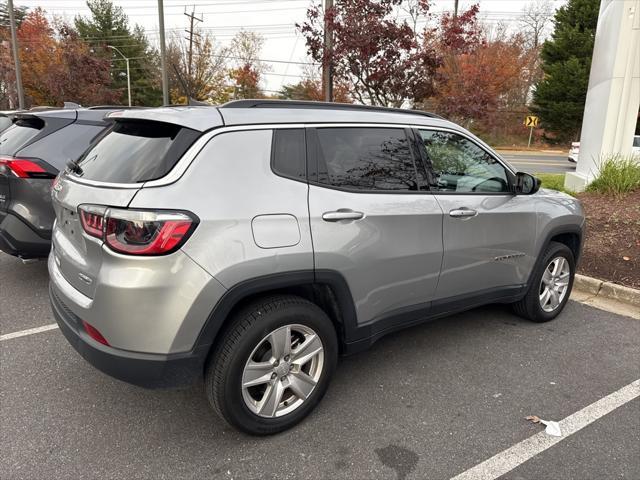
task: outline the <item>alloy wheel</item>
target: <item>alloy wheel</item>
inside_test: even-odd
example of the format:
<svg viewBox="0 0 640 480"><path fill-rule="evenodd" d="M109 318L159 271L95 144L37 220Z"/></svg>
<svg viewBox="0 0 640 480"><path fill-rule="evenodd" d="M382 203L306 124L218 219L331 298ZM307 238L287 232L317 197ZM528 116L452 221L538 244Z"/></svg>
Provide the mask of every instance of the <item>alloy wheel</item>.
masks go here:
<svg viewBox="0 0 640 480"><path fill-rule="evenodd" d="M545 269L541 280L539 292L539 299L542 310L549 313L557 309L562 303L567 293L570 279L570 266L568 261L562 256L558 256L551 260Z"/></svg>
<svg viewBox="0 0 640 480"><path fill-rule="evenodd" d="M315 389L322 375L324 360L324 347L318 334L307 326L296 324L281 327L273 331L263 338L254 349L246 362L242 376L242 393L246 406L256 415L268 418L279 417L295 411L306 401Z"/></svg>

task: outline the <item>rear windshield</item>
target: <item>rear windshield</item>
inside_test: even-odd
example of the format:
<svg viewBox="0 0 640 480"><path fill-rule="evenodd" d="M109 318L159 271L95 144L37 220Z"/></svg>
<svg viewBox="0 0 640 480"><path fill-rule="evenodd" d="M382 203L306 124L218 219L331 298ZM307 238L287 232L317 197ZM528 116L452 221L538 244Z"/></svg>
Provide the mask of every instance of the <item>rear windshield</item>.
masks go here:
<svg viewBox="0 0 640 480"><path fill-rule="evenodd" d="M44 126L44 121L37 118L32 118L28 119L22 119L15 121L13 126L0 133L0 154L12 155L19 149L36 136Z"/></svg>
<svg viewBox="0 0 640 480"><path fill-rule="evenodd" d="M118 120L105 136L78 161L79 169L76 174L86 179L114 183L134 183L148 181L160 178L168 173L199 135L197 131L171 124L149 121L128 121Z"/></svg>

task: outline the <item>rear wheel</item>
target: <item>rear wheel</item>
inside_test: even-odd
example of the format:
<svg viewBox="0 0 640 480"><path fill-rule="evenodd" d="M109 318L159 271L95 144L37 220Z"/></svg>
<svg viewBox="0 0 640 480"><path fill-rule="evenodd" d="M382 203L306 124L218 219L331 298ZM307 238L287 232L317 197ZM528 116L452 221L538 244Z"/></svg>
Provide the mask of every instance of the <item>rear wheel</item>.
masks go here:
<svg viewBox="0 0 640 480"><path fill-rule="evenodd" d="M214 409L230 424L250 434L262 435L276 433L291 427L300 421L312 411L325 393L336 364L338 351L336 334L331 321L321 309L314 304L300 297L283 295L264 299L251 304L237 313L213 355L207 368L205 382L207 396Z"/></svg>
<svg viewBox="0 0 640 480"><path fill-rule="evenodd" d="M572 252L566 245L556 242L551 242L538 262L535 268L528 291L524 298L513 304L514 311L520 316L536 322L545 322L554 319L563 309L567 302L571 292L575 274L575 260Z"/></svg>

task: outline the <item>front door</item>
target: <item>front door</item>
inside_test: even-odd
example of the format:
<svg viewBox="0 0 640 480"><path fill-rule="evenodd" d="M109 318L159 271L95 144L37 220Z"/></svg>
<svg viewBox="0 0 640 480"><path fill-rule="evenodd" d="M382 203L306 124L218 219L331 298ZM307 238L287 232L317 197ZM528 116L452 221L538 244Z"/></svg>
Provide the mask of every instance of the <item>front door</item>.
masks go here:
<svg viewBox="0 0 640 480"><path fill-rule="evenodd" d="M427 307L435 294L442 257L442 211L433 195L429 192L424 176L416 166L414 149L409 140L413 132L401 127L328 127L308 129L310 168L309 208L316 269L338 271L347 282L354 301L358 325L371 324L397 315L407 308Z"/></svg>
<svg viewBox="0 0 640 480"><path fill-rule="evenodd" d="M495 290L524 285L535 262L534 243L536 236L536 212L530 197L512 194L513 173L491 154L470 138L451 131L420 129L417 134L424 145L428 168L432 171L431 189L443 211L443 234L444 256L436 297L440 299L483 292L490 293Z"/></svg>

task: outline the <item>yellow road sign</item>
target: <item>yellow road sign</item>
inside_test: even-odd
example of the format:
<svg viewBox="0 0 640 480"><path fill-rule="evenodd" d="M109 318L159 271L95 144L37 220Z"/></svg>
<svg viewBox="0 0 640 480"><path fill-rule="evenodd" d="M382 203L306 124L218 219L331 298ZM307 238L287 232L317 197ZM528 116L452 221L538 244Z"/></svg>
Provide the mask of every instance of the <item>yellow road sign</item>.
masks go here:
<svg viewBox="0 0 640 480"><path fill-rule="evenodd" d="M526 127L537 127L538 125L538 120L539 120L537 116L527 116L524 123Z"/></svg>

